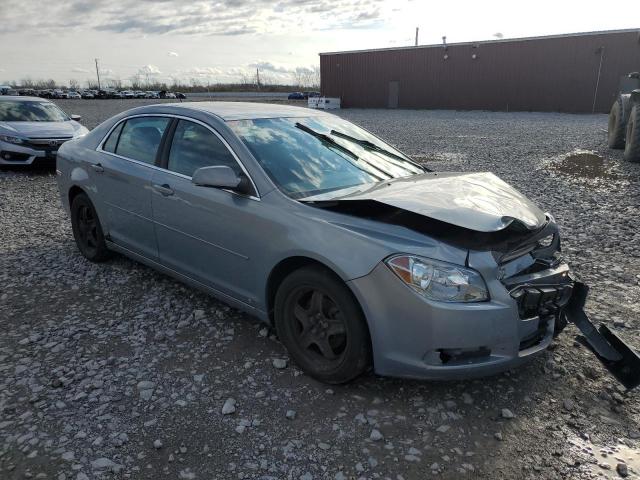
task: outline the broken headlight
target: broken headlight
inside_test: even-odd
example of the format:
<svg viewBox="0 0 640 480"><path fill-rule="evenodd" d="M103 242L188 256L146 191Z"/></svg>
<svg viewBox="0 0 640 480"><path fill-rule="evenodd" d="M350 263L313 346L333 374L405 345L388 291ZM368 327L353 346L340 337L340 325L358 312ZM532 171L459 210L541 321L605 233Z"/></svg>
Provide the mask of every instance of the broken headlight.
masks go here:
<svg viewBox="0 0 640 480"><path fill-rule="evenodd" d="M489 299L488 291L484 280L477 271L456 265L416 256L408 255L400 255L389 258L385 262L388 267L408 286L428 299L443 302L481 302Z"/></svg>

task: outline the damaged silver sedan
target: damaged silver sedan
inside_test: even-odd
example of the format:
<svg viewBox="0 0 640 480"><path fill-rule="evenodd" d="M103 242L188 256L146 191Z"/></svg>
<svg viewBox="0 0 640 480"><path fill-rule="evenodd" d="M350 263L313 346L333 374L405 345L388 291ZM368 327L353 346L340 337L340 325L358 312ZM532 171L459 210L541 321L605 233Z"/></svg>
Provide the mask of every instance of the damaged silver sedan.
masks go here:
<svg viewBox="0 0 640 480"><path fill-rule="evenodd" d="M66 143L58 153L58 180L62 201L70 214L75 238L81 253L91 261L104 261L114 250L204 290L274 326L294 360L312 377L331 383L347 382L372 367L377 374L428 379L450 379L492 374L519 365L545 350L570 319L584 331L587 342L619 377L629 384L639 381L631 370L637 358L611 331L597 332L583 313L586 289L571 278L569 268L560 256L560 239L554 218L491 173L435 173L412 161L403 153L360 127L330 114L301 108L250 103L201 102L147 106L127 111L103 123L83 139Z"/></svg>

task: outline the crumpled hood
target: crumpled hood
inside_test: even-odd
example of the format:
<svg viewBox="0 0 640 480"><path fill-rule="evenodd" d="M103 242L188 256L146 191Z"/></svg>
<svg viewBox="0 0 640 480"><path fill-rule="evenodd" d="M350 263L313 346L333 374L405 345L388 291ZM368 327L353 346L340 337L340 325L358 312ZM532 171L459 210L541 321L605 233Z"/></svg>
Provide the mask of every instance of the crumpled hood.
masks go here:
<svg viewBox="0 0 640 480"><path fill-rule="evenodd" d="M37 138L45 138L72 137L76 136L83 131L85 131L85 127L72 119L67 121L53 122L0 122L0 133L8 135L18 135L22 137Z"/></svg>
<svg viewBox="0 0 640 480"><path fill-rule="evenodd" d="M480 232L492 232L502 230L515 221L520 223L531 231L544 225L546 218L545 213L518 191L491 173L428 173L377 184L372 189L332 199L341 201L352 200L372 200L451 224Z"/></svg>

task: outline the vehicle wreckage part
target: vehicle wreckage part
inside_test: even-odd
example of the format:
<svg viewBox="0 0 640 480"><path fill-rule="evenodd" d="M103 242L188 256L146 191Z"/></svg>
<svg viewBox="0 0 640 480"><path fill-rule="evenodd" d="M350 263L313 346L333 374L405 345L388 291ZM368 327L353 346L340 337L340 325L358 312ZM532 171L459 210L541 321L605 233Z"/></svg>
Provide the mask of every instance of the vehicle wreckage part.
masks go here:
<svg viewBox="0 0 640 480"><path fill-rule="evenodd" d="M584 305L590 288L581 282L575 282L572 296L565 309L565 313L569 320L576 325L582 334L581 341L595 353L606 369L627 388L632 389L640 384L640 355L621 339L607 326L602 324L597 329L592 323L584 311Z"/></svg>

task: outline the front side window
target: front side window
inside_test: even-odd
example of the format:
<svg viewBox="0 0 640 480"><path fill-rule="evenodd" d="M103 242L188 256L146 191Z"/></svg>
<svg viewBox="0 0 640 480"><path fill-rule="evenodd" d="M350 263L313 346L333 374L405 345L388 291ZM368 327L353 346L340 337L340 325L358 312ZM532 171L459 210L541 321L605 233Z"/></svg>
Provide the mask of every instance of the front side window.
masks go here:
<svg viewBox="0 0 640 480"><path fill-rule="evenodd" d="M26 101L4 100L0 99L0 121L11 122L59 122L69 120L69 117L59 108L54 103L43 101Z"/></svg>
<svg viewBox="0 0 640 480"><path fill-rule="evenodd" d="M167 169L190 177L198 168L210 166L230 166L239 176L242 172L239 165L227 147L216 135L206 128L193 122L182 120L178 120L168 158Z"/></svg>
<svg viewBox="0 0 640 480"><path fill-rule="evenodd" d="M121 131L115 152L116 154L146 163L153 164L164 132L169 123L170 119L163 117L140 117L136 118L132 118L126 121Z"/></svg>
<svg viewBox="0 0 640 480"><path fill-rule="evenodd" d="M299 199L321 195L337 195L339 190L365 188L382 181L423 173L423 169L393 147L348 121L330 116L292 118L273 118L231 121L227 123L249 149L265 171L279 188L290 197Z"/></svg>

